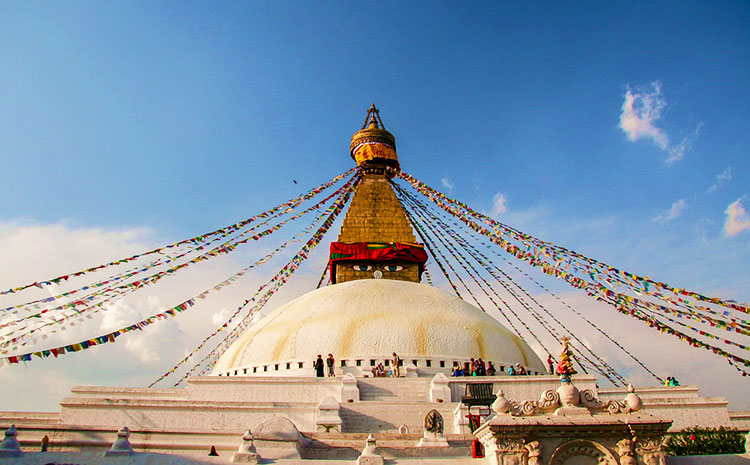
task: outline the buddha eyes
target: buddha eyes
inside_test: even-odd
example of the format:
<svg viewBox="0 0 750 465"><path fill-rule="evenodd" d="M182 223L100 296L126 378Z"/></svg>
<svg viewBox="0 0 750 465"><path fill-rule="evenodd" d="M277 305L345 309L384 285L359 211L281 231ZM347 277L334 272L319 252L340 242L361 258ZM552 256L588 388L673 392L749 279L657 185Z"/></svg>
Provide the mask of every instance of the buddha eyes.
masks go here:
<svg viewBox="0 0 750 465"><path fill-rule="evenodd" d="M395 272L403 270L403 266L397 265L385 265L381 267L383 271L391 272ZM354 265L352 268L356 271L366 272L374 269L372 265Z"/></svg>

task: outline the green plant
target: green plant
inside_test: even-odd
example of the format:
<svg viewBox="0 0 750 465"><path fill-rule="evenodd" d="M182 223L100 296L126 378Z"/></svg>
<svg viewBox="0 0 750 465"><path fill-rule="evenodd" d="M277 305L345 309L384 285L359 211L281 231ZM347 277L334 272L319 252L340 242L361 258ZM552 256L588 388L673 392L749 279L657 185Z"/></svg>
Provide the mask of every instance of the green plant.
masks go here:
<svg viewBox="0 0 750 465"><path fill-rule="evenodd" d="M713 428L692 427L671 435L668 439L665 446L665 450L668 455L678 456L699 455L734 454L741 454L745 452L745 438L741 431L733 429L728 429L723 427Z"/></svg>

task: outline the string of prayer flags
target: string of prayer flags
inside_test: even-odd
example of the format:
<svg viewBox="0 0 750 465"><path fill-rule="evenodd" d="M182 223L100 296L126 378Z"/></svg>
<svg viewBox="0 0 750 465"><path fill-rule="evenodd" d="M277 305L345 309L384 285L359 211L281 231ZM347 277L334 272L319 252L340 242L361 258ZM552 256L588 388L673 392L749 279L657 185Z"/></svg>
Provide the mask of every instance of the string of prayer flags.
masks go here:
<svg viewBox="0 0 750 465"><path fill-rule="evenodd" d="M200 344L181 360L148 386L152 387L164 379L172 374L204 347L207 342L230 326L236 316L249 304L255 300L260 292L264 289L268 289L261 300L264 304L275 292L279 288L270 288L271 284L276 281L276 276L287 273L289 268L284 267L272 280L260 287L254 296L244 301L226 321L222 324L213 332L204 338ZM327 209L318 216L310 226L297 235L297 238L309 233L316 224L325 217L335 213L337 215L341 210L345 204L354 188L359 181L359 177L351 179L341 188L342 192L339 198ZM277 251L299 240L295 239L288 241L278 248ZM255 305L249 314L255 314L263 305ZM261 260L264 263L270 259L270 255ZM295 257L299 257L299 252ZM319 237L322 239L322 233Z"/></svg>
<svg viewBox="0 0 750 465"><path fill-rule="evenodd" d="M133 290L142 288L146 285L153 284L165 276L172 275L181 269L212 257L231 252L239 245L251 240L257 240L276 231L289 222L295 220L311 211L320 208L332 198L350 187L353 178L335 192L316 204L276 225L247 238L241 239L240 238L254 231L248 231L238 236L231 241L226 242L191 260L134 282L107 289L100 292L110 292L114 294L104 301L96 304L90 302L93 297L89 296L89 303L83 302L84 308L76 307L81 301L61 305L53 309L46 309L34 314L0 324L0 328L16 325L30 319L38 318L51 311L73 308L75 312L57 317L48 315L42 320L37 320L40 324L29 331L27 326L8 332L3 336L16 336L0 344L0 348L6 347L28 337L35 331L53 324L60 324L72 317L77 317L86 312L99 310L103 304L111 302L114 297L120 297L124 294ZM25 331L19 335L15 335L20 331Z"/></svg>
<svg viewBox="0 0 750 465"><path fill-rule="evenodd" d="M331 206L330 214L321 226L301 249L299 253L266 284L260 287L253 298L257 297L258 293L265 288L271 286L258 302L229 334L221 341L200 361L184 374L182 378L173 385L177 386L192 375L203 365L200 375L205 373L213 367L219 358L252 322L253 317L265 304L271 297L275 291L286 283L289 277L309 254L320 242L343 208L360 180L358 177L351 190L343 195L337 203Z"/></svg>
<svg viewBox="0 0 750 465"><path fill-rule="evenodd" d="M185 244L203 242L207 238L217 234L227 234L235 231L254 221L268 216L276 212L299 204L335 184L347 176L355 172L358 168L355 167L333 178L329 181L291 200L264 212L231 225L213 231L145 252L126 258L109 262L104 264L54 278L46 280L37 281L3 291L0 291L0 295L16 293L32 287L42 288L54 284L58 284L71 278L80 276L106 268L134 261L142 257L156 253Z"/></svg>
<svg viewBox="0 0 750 465"><path fill-rule="evenodd" d="M750 307L738 304L732 300L706 296L696 292L674 287L666 283L655 281L646 276L640 276L608 265L604 263L552 243L546 242L524 233L473 210L469 206L434 189L406 173L400 171L399 176L410 184L419 192L427 197L443 209L457 217L468 216L493 228L488 234L498 236L506 246L516 248L501 236L506 236L520 242L528 250L533 250L526 259L543 260L549 263L564 261L574 267L586 272L593 279L605 281L610 284L616 282L634 289L639 292L649 292L652 287L705 302L730 308L745 313L750 313Z"/></svg>

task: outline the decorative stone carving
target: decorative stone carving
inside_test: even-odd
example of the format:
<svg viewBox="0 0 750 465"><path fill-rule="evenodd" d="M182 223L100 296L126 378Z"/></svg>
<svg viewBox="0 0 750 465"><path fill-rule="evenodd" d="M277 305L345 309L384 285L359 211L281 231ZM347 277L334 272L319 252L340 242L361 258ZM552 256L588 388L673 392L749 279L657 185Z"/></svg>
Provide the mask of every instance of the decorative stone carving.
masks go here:
<svg viewBox="0 0 750 465"><path fill-rule="evenodd" d="M533 401L527 400L520 403L513 401L510 402L511 414L515 416L524 415L530 415L553 410L560 405L561 402L559 393L551 389L543 392L539 400L537 401ZM498 400L501 398L498 395Z"/></svg>
<svg viewBox="0 0 750 465"><path fill-rule="evenodd" d="M541 448L541 444L537 441L532 441L524 445L528 452L528 458L527 465L541 465L541 457L542 453Z"/></svg>
<svg viewBox="0 0 750 465"><path fill-rule="evenodd" d="M639 396L635 392L633 386L629 385L629 393L624 400L620 401L612 400L605 402L600 401L592 390L588 389L580 392L580 399L582 404L588 409L594 411L607 411L611 414L637 412L642 406L642 402Z"/></svg>
<svg viewBox="0 0 750 465"><path fill-rule="evenodd" d="M424 423L424 436L420 441L418 447L448 447L449 445L443 434L444 428L444 424L442 415L438 411L433 409L426 415Z"/></svg>
<svg viewBox="0 0 750 465"><path fill-rule="evenodd" d="M113 443L110 449L104 453L105 457L118 456L129 456L135 454L129 441L130 432L127 427L122 427L117 434L117 439Z"/></svg>
<svg viewBox="0 0 750 465"><path fill-rule="evenodd" d="M620 465L637 465L637 461L635 457L634 446L635 448L635 439L628 438L624 438L616 443L617 448L617 452L620 459Z"/></svg>
<svg viewBox="0 0 750 465"><path fill-rule="evenodd" d="M400 435L401 434L403 435L409 433L409 429L407 425L405 424L401 424L403 425L400 425L398 430Z"/></svg>
<svg viewBox="0 0 750 465"><path fill-rule="evenodd" d="M588 457L597 461L598 464L605 465L615 465L619 462L607 448L600 444L593 441L585 440L573 440L561 445L555 450L550 458L549 465L564 465L570 459L577 457Z"/></svg>
<svg viewBox="0 0 750 465"><path fill-rule="evenodd" d="M663 449L664 437L652 437L650 438L644 438L639 440L636 445L636 450L642 461L645 465L665 465L666 459Z"/></svg>
<svg viewBox="0 0 750 465"><path fill-rule="evenodd" d="M451 402L451 391L449 385L449 379L444 374L439 372L432 379L430 386L430 402Z"/></svg>
<svg viewBox="0 0 750 465"><path fill-rule="evenodd" d="M341 432L342 423L343 423L339 413L340 409L339 403L332 397L328 396L322 399L318 406L317 416L315 420L315 426L317 431L321 431L330 432L330 431Z"/></svg>
<svg viewBox="0 0 750 465"><path fill-rule="evenodd" d="M366 445L358 459L357 462L358 465L384 465L384 460L378 451L376 441L373 435L369 434L366 441Z"/></svg>
<svg viewBox="0 0 750 465"><path fill-rule="evenodd" d="M237 463L258 464L259 460L259 457L255 448L253 440L254 438L250 430L249 430L242 435L242 442L239 447L237 452L231 458L232 463Z"/></svg>
<svg viewBox="0 0 750 465"><path fill-rule="evenodd" d="M14 424L12 425L6 430L4 438L2 442L0 442L0 458L18 457L24 455L20 448L20 445L17 439L17 431Z"/></svg>
<svg viewBox="0 0 750 465"><path fill-rule="evenodd" d="M408 365L407 364L405 371L406 371L406 375L404 375L408 378L414 378L418 377L418 370L416 366L412 363Z"/></svg>
<svg viewBox="0 0 750 465"><path fill-rule="evenodd" d="M426 416L424 425L425 431L435 434L439 433L442 434L444 430L444 425L442 415L438 411L433 409Z"/></svg>
<svg viewBox="0 0 750 465"><path fill-rule="evenodd" d="M357 386L357 381L355 377L351 373L347 373L342 377L341 386L341 402L352 402L360 400L360 394L359 390Z"/></svg>

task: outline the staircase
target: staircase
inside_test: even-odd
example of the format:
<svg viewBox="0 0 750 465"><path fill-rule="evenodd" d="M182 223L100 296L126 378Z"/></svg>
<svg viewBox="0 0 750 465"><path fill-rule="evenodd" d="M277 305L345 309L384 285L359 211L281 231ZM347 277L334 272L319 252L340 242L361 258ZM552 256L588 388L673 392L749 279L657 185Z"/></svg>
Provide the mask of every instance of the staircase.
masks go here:
<svg viewBox="0 0 750 465"><path fill-rule="evenodd" d="M425 417L430 410L435 409L443 416L446 432L451 431L453 420L453 411L457 404L451 403L433 403L429 401L430 378L405 378L365 378L356 380L361 395L359 402L341 404L340 413L342 420L342 430L346 433L397 433L401 425L406 425L410 434L421 434Z"/></svg>

